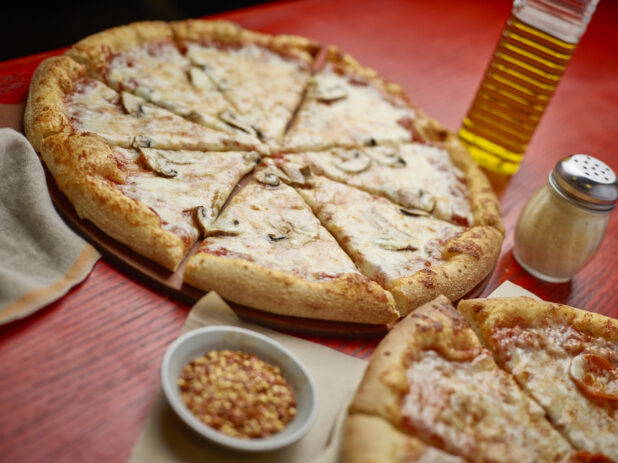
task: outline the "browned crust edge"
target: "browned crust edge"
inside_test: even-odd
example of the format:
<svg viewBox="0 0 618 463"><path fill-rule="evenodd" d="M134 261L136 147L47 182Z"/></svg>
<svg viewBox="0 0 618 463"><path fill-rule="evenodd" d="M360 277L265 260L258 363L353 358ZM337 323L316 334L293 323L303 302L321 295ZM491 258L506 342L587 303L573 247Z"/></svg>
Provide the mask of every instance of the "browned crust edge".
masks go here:
<svg viewBox="0 0 618 463"><path fill-rule="evenodd" d="M64 99L66 95L71 93L74 82L86 76L86 68L65 55L46 59L39 65L32 78L24 115L24 128L26 135L36 150L40 152L42 140L46 137L60 132L70 125L64 111Z"/></svg>
<svg viewBox="0 0 618 463"><path fill-rule="evenodd" d="M89 220L109 236L127 245L139 253L171 270L175 270L192 243L185 243L176 235L163 229L160 218L145 205L124 195L114 184L125 182L126 174L119 169L108 144L99 136L88 134L72 134L61 133L45 138L41 145L41 156L55 179L60 190L69 198L80 218Z"/></svg>
<svg viewBox="0 0 618 463"><path fill-rule="evenodd" d="M618 320L596 313L564 305L532 299L528 297L523 296L514 298L497 298L464 300L459 303L458 310L462 312L471 326L490 350L495 351L491 333L494 327L508 327L517 326L528 328L563 325L571 326L580 331L595 337L601 337L618 344Z"/></svg>
<svg viewBox="0 0 618 463"><path fill-rule="evenodd" d="M190 42L198 43L203 45L214 44L221 44L235 47L247 44L252 44L267 48L281 56L298 60L309 66L311 66L321 47L319 43L304 37L284 34L275 36L245 29L233 22L222 20L209 20L192 19L170 23L176 39L182 50Z"/></svg>
<svg viewBox="0 0 618 463"><path fill-rule="evenodd" d="M465 462L462 458L453 456L426 444L416 437L402 433L381 417L362 414L353 414L348 416L345 426L342 446L341 463L411 463L419 461L427 461L448 463Z"/></svg>
<svg viewBox="0 0 618 463"><path fill-rule="evenodd" d="M502 243L502 235L492 227L486 226L480 226L471 228L455 239L445 244L443 255L447 262L426 269L422 269L409 277L404 277L394 281L385 288L393 293L399 311L405 315L419 306L433 299L442 294L452 301L456 301L470 291L488 275L498 259Z"/></svg>
<svg viewBox="0 0 618 463"><path fill-rule="evenodd" d="M394 307L392 296L376 283L356 274L348 274L332 280L320 282L311 282L285 272L264 267L256 263L240 259L217 256L206 253L199 253L189 258L184 274L185 282L207 291L213 290L225 299L254 308L278 314L307 318L374 324L386 324L397 319L400 315Z"/></svg>
<svg viewBox="0 0 618 463"><path fill-rule="evenodd" d="M145 44L157 42L162 43L167 42L175 44L172 29L168 23L160 21L144 21L116 27L89 36L74 44L65 54L69 56L86 67L88 74L92 77L104 81L103 74L106 65L115 55Z"/></svg>

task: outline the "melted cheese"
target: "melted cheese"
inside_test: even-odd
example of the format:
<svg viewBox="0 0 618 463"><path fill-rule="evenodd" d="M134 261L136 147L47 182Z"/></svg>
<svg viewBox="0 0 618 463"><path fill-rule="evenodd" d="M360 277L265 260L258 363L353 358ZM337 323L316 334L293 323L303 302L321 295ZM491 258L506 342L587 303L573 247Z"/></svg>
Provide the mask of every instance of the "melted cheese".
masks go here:
<svg viewBox="0 0 618 463"><path fill-rule="evenodd" d="M309 94L303 103L292 127L286 135L284 144L286 148L295 151L327 149L333 146L356 146L367 145L372 141L378 144L397 144L411 141L410 132L397 122L403 118L414 118L414 111L408 108L398 107L387 100L380 91L371 85L352 84L346 77L337 74L328 66L317 78L314 86L330 88L337 87L343 89L345 96L339 99L326 101L318 99L322 93L315 90Z"/></svg>
<svg viewBox="0 0 618 463"><path fill-rule="evenodd" d="M72 93L65 98L65 112L75 130L82 132L90 132L101 136L111 144L127 148L135 145L163 149L181 149L222 151L238 148L253 148L255 139L246 134L230 136L191 122L166 110L153 105L136 96L124 94L122 100L120 95L102 83L89 79L82 79L74 84ZM129 110L133 113L128 114L121 103L130 104Z"/></svg>
<svg viewBox="0 0 618 463"><path fill-rule="evenodd" d="M253 180L238 193L215 222L213 229L220 232L218 235L207 237L200 248L200 252L249 260L265 267L286 272L310 281L317 281L337 277L343 274L358 273L352 261L341 249L331 235L323 228L299 195L290 187L282 183L276 187L267 186Z"/></svg>
<svg viewBox="0 0 618 463"><path fill-rule="evenodd" d="M389 288L397 279L410 276L429 265L443 262L441 247L441 242L454 237L464 229L460 227L443 222L430 217L414 217L403 214L400 208L387 199L371 195L362 191L322 177L315 177L313 188L302 188L298 190L312 208L314 212L352 258L364 274Z"/></svg>
<svg viewBox="0 0 618 463"><path fill-rule="evenodd" d="M591 397L574 382L569 373L572 361L580 354L593 354L606 360L616 368L618 364L618 346L602 338L593 338L569 326L547 326L522 329L521 327L505 328L496 327L492 331L492 340L496 347L501 364L513 374L524 390L534 398L545 409L553 424L579 449L602 453L618 461L618 403L614 400Z"/></svg>
<svg viewBox="0 0 618 463"><path fill-rule="evenodd" d="M182 237L187 237L192 241L198 238L199 232L193 219L193 209L203 205L209 213L210 222L214 221L220 209L232 190L244 175L256 165L256 158L241 152L209 153L186 151L168 151L150 150L152 155L162 155L173 165L176 175L171 178L164 177L154 172L143 169L138 159L140 155L139 151L114 148L113 152L120 164L125 166L129 174L127 181L118 187L125 195L144 204L155 212L161 219L161 227Z"/></svg>
<svg viewBox="0 0 618 463"><path fill-rule="evenodd" d="M336 149L320 152L309 152L304 155L315 171L332 179L390 199L404 207L424 209L438 218L449 221L458 220L469 225L473 225L473 218L467 195L467 188L461 179L463 175L453 164L447 151L423 144L413 143L390 148L381 146L350 150ZM358 172L350 172L341 168L341 159L359 151L369 159L368 167ZM432 198L425 205L422 198Z"/></svg>
<svg viewBox="0 0 618 463"><path fill-rule="evenodd" d="M200 113L208 126L219 129L223 126L217 117L220 112L232 109L220 92L214 87L197 89L188 78L192 66L190 61L181 55L174 44L162 43L136 47L126 52L115 56L108 64L104 74L107 83L118 91L126 90L137 94L148 101L166 108L182 116L187 116L193 111Z"/></svg>
<svg viewBox="0 0 618 463"><path fill-rule="evenodd" d="M407 373L409 391L404 398L401 411L404 422L423 438L431 442L439 442L448 451L468 458L472 461L493 461L542 462L561 461L571 450L570 446L548 423L541 408L523 394L511 376L497 368L490 353L484 350L471 361L456 362L447 360L434 350L420 352L408 365Z"/></svg>
<svg viewBox="0 0 618 463"><path fill-rule="evenodd" d="M309 75L300 63L291 59L286 59L266 48L255 45L245 45L241 47L221 49L213 46L209 47L189 43L187 57L197 65L201 66L225 96L251 124L256 129L260 131L267 140L278 141L282 136L283 132L299 101Z"/></svg>

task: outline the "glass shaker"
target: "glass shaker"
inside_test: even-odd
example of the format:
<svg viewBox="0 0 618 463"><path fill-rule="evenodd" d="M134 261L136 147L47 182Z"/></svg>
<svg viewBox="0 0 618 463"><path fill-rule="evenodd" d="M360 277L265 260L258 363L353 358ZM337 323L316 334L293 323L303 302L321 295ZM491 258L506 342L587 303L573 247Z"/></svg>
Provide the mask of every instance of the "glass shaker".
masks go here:
<svg viewBox="0 0 618 463"><path fill-rule="evenodd" d="M581 37L585 31L599 0L515 0L512 11L478 91L459 132L459 137L476 161L482 166L499 174L510 175L516 173L531 138L542 116Z"/></svg>
<svg viewBox="0 0 618 463"><path fill-rule="evenodd" d="M601 161L585 154L577 154L562 159L550 173L547 182L535 192L525 205L516 225L513 252L515 258L523 268L536 277L549 282L567 282L590 261L600 246L607 227L610 212L614 209L618 194L618 187L615 174L610 167Z"/></svg>

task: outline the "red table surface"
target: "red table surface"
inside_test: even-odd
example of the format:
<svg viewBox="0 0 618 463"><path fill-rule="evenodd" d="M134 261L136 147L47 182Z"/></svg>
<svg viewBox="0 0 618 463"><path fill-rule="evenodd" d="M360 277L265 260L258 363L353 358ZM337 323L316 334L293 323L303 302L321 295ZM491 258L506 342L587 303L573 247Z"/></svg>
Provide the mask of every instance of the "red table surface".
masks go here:
<svg viewBox="0 0 618 463"><path fill-rule="evenodd" d="M178 334L190 307L167 297L100 260L86 280L56 302L27 319L0 328L0 460L10 462L51 461L126 461L159 387L159 365L165 349ZM378 69L386 78L402 84L421 108L456 131L476 91L510 9L510 1L432 0L374 2L348 0L276 3L219 15L253 29L270 33L295 33L343 48L364 64ZM512 258L513 228L525 200L545 181L546 175L562 156L582 152L597 156L618 171L618 37L614 31L618 18L618 1L602 1L537 131L519 173L508 181L496 179L507 233L498 264L484 295L507 279L530 290L542 298L618 317L615 258L618 247L618 214L613 212L604 242L594 260L568 284L548 284L529 276ZM19 112L25 98L31 74L42 59L62 51L57 51L0 63L0 102ZM378 340L317 338L311 339L358 357L368 357Z"/></svg>

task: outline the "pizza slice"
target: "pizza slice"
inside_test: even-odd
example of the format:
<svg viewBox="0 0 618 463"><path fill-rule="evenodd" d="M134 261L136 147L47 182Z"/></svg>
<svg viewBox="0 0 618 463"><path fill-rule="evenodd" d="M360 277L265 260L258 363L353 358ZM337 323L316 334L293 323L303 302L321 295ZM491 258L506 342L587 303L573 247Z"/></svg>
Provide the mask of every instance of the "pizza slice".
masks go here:
<svg viewBox="0 0 618 463"><path fill-rule="evenodd" d="M305 166L270 158L271 168L283 171L287 182L293 184L323 224L350 256L362 273L378 283L393 294L399 311L403 316L420 305L442 294L453 300L457 300L473 289L490 271L498 258L503 236L493 228L488 226L464 227L439 220L421 211L403 208L383 197L372 195L353 187L311 173Z"/></svg>
<svg viewBox="0 0 618 463"><path fill-rule="evenodd" d="M418 438L424 443L473 462L559 462L577 454L570 444L550 424L541 408L521 390L512 376L497 366L490 352L483 348L480 342L461 314L453 308L447 298L442 296L417 309L395 326L376 348L359 387L349 407L349 418L365 415L377 416L389 422L402 433ZM349 427L344 440L355 439Z"/></svg>
<svg viewBox="0 0 618 463"><path fill-rule="evenodd" d="M256 152L219 152L167 151L146 148L128 149L112 146L97 135L59 133L42 139L41 154L61 191L66 194L81 218L88 219L108 235L171 270L175 270L189 249L200 235L200 228L208 230L228 196L243 176L254 168L260 159Z"/></svg>
<svg viewBox="0 0 618 463"><path fill-rule="evenodd" d="M422 143L408 143L397 146L383 146L352 148L333 148L329 150L283 155L284 160L292 161L299 159L310 166L313 172L339 182L359 188L367 192L385 197L407 209L418 210L419 214L428 213L440 219L464 226L479 225L489 225L503 232L499 209L499 203L486 179L469 156L463 156L453 159L446 149Z"/></svg>
<svg viewBox="0 0 618 463"><path fill-rule="evenodd" d="M541 405L556 428L578 449L601 453L618 462L618 321L599 314L551 303L521 297L515 298L477 299L462 301L458 306L487 348L492 351L499 365L511 373L525 391Z"/></svg>
<svg viewBox="0 0 618 463"><path fill-rule="evenodd" d="M346 421L344 433L345 435L341 452L341 463L464 463L468 461L463 458L449 454L439 449L425 443L418 438L400 431L382 417L362 414L351 414Z"/></svg>
<svg viewBox="0 0 618 463"><path fill-rule="evenodd" d="M179 51L170 25L164 22L150 21L131 24L110 29L88 37L75 44L66 54L78 62L84 64L90 77L100 80L118 92L128 91L148 101L171 111L180 116L215 129L233 134L239 131L245 131L240 122L242 118L200 68L196 67Z"/></svg>
<svg viewBox="0 0 618 463"><path fill-rule="evenodd" d="M394 306L392 296L377 284L360 274L351 260L321 224L294 189L280 181L279 177L262 168L255 172L254 178L237 193L215 222L196 254L189 258L184 274L185 282L205 290L214 290L225 299L257 309L292 316L363 323L383 324L394 321L399 315Z"/></svg>
<svg viewBox="0 0 618 463"><path fill-rule="evenodd" d="M317 44L305 38L285 35L273 36L246 30L231 22L219 21L190 20L172 24L177 40L188 58L203 71L243 117L259 137L272 145L279 145L287 125L300 101L310 75L313 62L319 48Z"/></svg>
<svg viewBox="0 0 618 463"><path fill-rule="evenodd" d="M352 57L332 46L328 48L325 66L312 78L305 97L290 129L286 134L283 149L291 151L318 151L337 146L342 147L355 147L405 143L414 140L409 125L419 113L409 101L403 90L399 85L386 81L376 71L362 66Z"/></svg>
<svg viewBox="0 0 618 463"><path fill-rule="evenodd" d="M87 77L85 67L65 56L46 59L37 69L34 75L25 113L25 131L36 150L45 136L60 132L92 133L99 135L113 145L124 147L143 147L168 149L212 150L216 151L265 149L263 145L256 145L256 139L245 132L232 135L213 130L185 119L127 92L118 93L101 82Z"/></svg>

